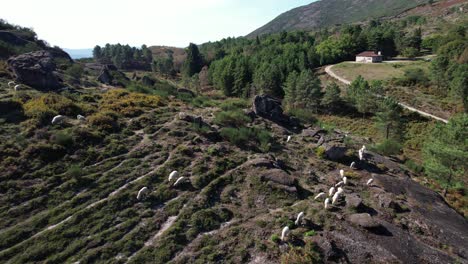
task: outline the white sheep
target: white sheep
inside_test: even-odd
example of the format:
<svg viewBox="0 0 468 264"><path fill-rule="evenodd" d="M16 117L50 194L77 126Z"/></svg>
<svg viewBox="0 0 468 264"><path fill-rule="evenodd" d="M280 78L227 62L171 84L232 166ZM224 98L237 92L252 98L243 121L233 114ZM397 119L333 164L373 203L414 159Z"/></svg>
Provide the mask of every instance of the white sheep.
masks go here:
<svg viewBox="0 0 468 264"><path fill-rule="evenodd" d="M342 181L338 182L336 185L335 183L335 188L340 187L344 185L344 183L345 182Z"/></svg>
<svg viewBox="0 0 468 264"><path fill-rule="evenodd" d="M364 160L364 154L361 148L359 151L359 160L362 161Z"/></svg>
<svg viewBox="0 0 468 264"><path fill-rule="evenodd" d="M291 136L288 136L286 142L287 143L291 140Z"/></svg>
<svg viewBox="0 0 468 264"><path fill-rule="evenodd" d="M339 172L341 177L344 177L345 173L343 169L341 169L340 172Z"/></svg>
<svg viewBox="0 0 468 264"><path fill-rule="evenodd" d="M329 198L326 198L324 204L324 209L328 209L329 208L330 200Z"/></svg>
<svg viewBox="0 0 468 264"><path fill-rule="evenodd" d="M176 181L173 186L174 186L174 187L178 185L183 181L185 181L185 177L179 177Z"/></svg>
<svg viewBox="0 0 468 264"><path fill-rule="evenodd" d="M15 85L14 87L14 90L17 91L21 89L21 85L17 84L19 85Z"/></svg>
<svg viewBox="0 0 468 264"><path fill-rule="evenodd" d="M347 183L347 178L345 175L342 179L342 180L345 186Z"/></svg>
<svg viewBox="0 0 468 264"><path fill-rule="evenodd" d="M8 82L8 87L10 88L16 85L17 84L13 81L9 81L11 82Z"/></svg>
<svg viewBox="0 0 468 264"><path fill-rule="evenodd" d="M344 192L344 189L340 187L339 187L337 191L338 194L340 194Z"/></svg>
<svg viewBox="0 0 468 264"><path fill-rule="evenodd" d="M288 235L290 231L289 227L287 226L283 228L281 236L281 240L284 241L285 241L285 240Z"/></svg>
<svg viewBox="0 0 468 264"><path fill-rule="evenodd" d="M302 219L304 216L305 215L304 212L300 212L297 216L297 218L295 222L296 227L297 226L301 223Z"/></svg>
<svg viewBox="0 0 468 264"><path fill-rule="evenodd" d="M338 193L335 193L332 199L332 204L336 204L334 203L339 199L340 193L336 192Z"/></svg>
<svg viewBox="0 0 468 264"><path fill-rule="evenodd" d="M179 176L179 175L178 171L172 171L169 176L168 179L168 181L172 181L174 179Z"/></svg>
<svg viewBox="0 0 468 264"><path fill-rule="evenodd" d="M85 121L86 119L84 116L79 114L78 116L77 114L77 119L81 121Z"/></svg>
<svg viewBox="0 0 468 264"><path fill-rule="evenodd" d="M367 182L367 185L371 185L373 182L374 181L372 177L371 180L370 178Z"/></svg>
<svg viewBox="0 0 468 264"><path fill-rule="evenodd" d="M325 197L327 195L323 192L319 193L316 197L315 195L314 201L315 200Z"/></svg>
<svg viewBox="0 0 468 264"><path fill-rule="evenodd" d="M53 124L57 124L62 122L65 118L66 117L62 115L58 115L54 117L51 122Z"/></svg>
<svg viewBox="0 0 468 264"><path fill-rule="evenodd" d="M150 190L145 186L146 187L144 187L141 189L139 191L137 195L137 199L140 200L142 199L145 194Z"/></svg>
<svg viewBox="0 0 468 264"><path fill-rule="evenodd" d="M356 163L354 161L350 164L350 168L353 169L355 168Z"/></svg>
<svg viewBox="0 0 468 264"><path fill-rule="evenodd" d="M333 196L333 195L335 191L335 187L331 187L329 190L329 195L330 197Z"/></svg>
<svg viewBox="0 0 468 264"><path fill-rule="evenodd" d="M361 149L363 153L365 152L366 148L366 146L364 144Z"/></svg>

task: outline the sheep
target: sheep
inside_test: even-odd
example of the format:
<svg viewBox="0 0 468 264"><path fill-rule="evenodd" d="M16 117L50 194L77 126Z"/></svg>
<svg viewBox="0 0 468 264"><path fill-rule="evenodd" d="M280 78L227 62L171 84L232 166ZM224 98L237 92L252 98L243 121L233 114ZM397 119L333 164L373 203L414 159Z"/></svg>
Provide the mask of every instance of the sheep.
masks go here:
<svg viewBox="0 0 468 264"><path fill-rule="evenodd" d="M77 115L77 119L81 121L85 121L87 119L82 115Z"/></svg>
<svg viewBox="0 0 468 264"><path fill-rule="evenodd" d="M329 195L330 197L333 196L334 192L335 192L335 188L333 187L332 186L329 190Z"/></svg>
<svg viewBox="0 0 468 264"><path fill-rule="evenodd" d="M340 187L338 187L337 195L338 194L340 194L344 192L344 189Z"/></svg>
<svg viewBox="0 0 468 264"><path fill-rule="evenodd" d="M300 212L297 216L297 218L295 222L296 227L297 226L301 223L302 219L304 216L304 212Z"/></svg>
<svg viewBox="0 0 468 264"><path fill-rule="evenodd" d="M291 136L288 136L286 142L287 143L291 140Z"/></svg>
<svg viewBox="0 0 468 264"><path fill-rule="evenodd" d="M53 124L57 124L62 122L65 118L65 116L59 115L58 115L54 117L51 122Z"/></svg>
<svg viewBox="0 0 468 264"><path fill-rule="evenodd" d="M365 153L366 147L364 144L361 149L363 153L364 151Z"/></svg>
<svg viewBox="0 0 468 264"><path fill-rule="evenodd" d="M345 182L342 181L338 182L336 185L335 183L335 187L340 187L344 185L344 183Z"/></svg>
<svg viewBox="0 0 468 264"><path fill-rule="evenodd" d="M326 198L324 204L324 209L328 209L329 208L330 200L329 198Z"/></svg>
<svg viewBox="0 0 468 264"><path fill-rule="evenodd" d="M140 200L142 199L145 194L150 190L145 186L146 187L144 187L141 189L139 191L137 195L137 199Z"/></svg>
<svg viewBox="0 0 468 264"><path fill-rule="evenodd" d="M361 148L359 151L359 160L362 161L364 160L364 154Z"/></svg>
<svg viewBox="0 0 468 264"><path fill-rule="evenodd" d="M368 186L372 184L374 180L372 179L374 178L372 178L368 180L367 183Z"/></svg>
<svg viewBox="0 0 468 264"><path fill-rule="evenodd" d="M168 181L172 181L174 179L179 176L179 175L178 171L172 171L169 176L168 179Z"/></svg>
<svg viewBox="0 0 468 264"><path fill-rule="evenodd" d="M176 181L173 186L174 186L174 187L178 185L183 181L185 180L185 177L179 177Z"/></svg>
<svg viewBox="0 0 468 264"><path fill-rule="evenodd" d="M281 238L282 241L285 241L286 238L290 232L290 230L288 226L287 226L283 228Z"/></svg>
<svg viewBox="0 0 468 264"><path fill-rule="evenodd" d="M354 160L350 165L350 169L355 169L356 162L355 164Z"/></svg>
<svg viewBox="0 0 468 264"><path fill-rule="evenodd" d="M332 204L336 204L334 203L339 199L340 193L336 192L338 193L335 193L332 199Z"/></svg>
<svg viewBox="0 0 468 264"><path fill-rule="evenodd" d="M319 193L316 197L315 195L314 201L315 200L325 197L327 195L323 192Z"/></svg>
<svg viewBox="0 0 468 264"><path fill-rule="evenodd" d="M343 169L341 169L340 172L339 172L341 177L344 177L345 173Z"/></svg>
<svg viewBox="0 0 468 264"><path fill-rule="evenodd" d="M345 186L347 183L347 177L346 176L342 178L342 180Z"/></svg>
<svg viewBox="0 0 468 264"><path fill-rule="evenodd" d="M10 88L16 85L17 84L13 81L9 81L11 82L8 82L8 87Z"/></svg>
<svg viewBox="0 0 468 264"><path fill-rule="evenodd" d="M17 84L19 85L15 85L14 87L14 90L17 91L21 89L21 85Z"/></svg>

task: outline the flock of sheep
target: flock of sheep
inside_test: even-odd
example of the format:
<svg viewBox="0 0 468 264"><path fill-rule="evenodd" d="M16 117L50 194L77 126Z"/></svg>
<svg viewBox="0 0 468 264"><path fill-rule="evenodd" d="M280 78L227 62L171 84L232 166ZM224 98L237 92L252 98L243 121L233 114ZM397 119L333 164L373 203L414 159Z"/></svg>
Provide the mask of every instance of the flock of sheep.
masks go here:
<svg viewBox="0 0 468 264"><path fill-rule="evenodd" d="M179 186L179 185L188 180L188 178L181 176L182 177L178 177L179 175L178 171L173 171L169 174L168 181L168 182L172 182L173 180L177 178L178 179L174 181L176 182L171 186L175 187ZM144 198L149 191L149 189L145 186L146 187L141 188L138 193L137 196L137 200L140 200L144 199Z"/></svg>
<svg viewBox="0 0 468 264"><path fill-rule="evenodd" d="M331 204L334 205L339 198L340 198L344 191L344 186L348 184L348 180L343 169L342 168L339 172L341 179L342 180L330 188L328 192L328 197L324 201L324 209L326 210L330 208L330 197L331 199ZM281 236L281 241L285 241L288 236L290 232L289 226L285 226L282 231ZM363 144L362 148L358 150L359 160L362 161L365 159L365 154L366 148ZM296 221L293 223L297 226L300 225L303 218L304 218L305 214L304 212L300 212L297 216ZM315 200L321 199L327 196L326 192L321 192L315 196L314 199ZM353 161L350 165L350 169L355 169L357 164ZM373 182L373 178L370 178L366 183L369 187ZM287 143L291 139L288 135Z"/></svg>
<svg viewBox="0 0 468 264"><path fill-rule="evenodd" d="M16 84L14 81L10 81L9 83L8 81L8 87L11 88L12 88L16 91L19 91L17 90L21 89L21 85L20 84Z"/></svg>

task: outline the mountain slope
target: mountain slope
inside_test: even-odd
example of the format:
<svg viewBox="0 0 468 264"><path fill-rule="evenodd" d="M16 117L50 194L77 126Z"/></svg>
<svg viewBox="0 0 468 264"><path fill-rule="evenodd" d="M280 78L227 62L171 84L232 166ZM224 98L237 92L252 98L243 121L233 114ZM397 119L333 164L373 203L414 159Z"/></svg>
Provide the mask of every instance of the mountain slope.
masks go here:
<svg viewBox="0 0 468 264"><path fill-rule="evenodd" d="M346 0L321 0L310 4L293 9L284 13L265 25L249 34L248 37L253 37L264 34L275 33L282 31L301 30L310 30L337 24L349 23L380 17L396 15L406 10L427 2L426 0L354 0L350 1Z"/></svg>

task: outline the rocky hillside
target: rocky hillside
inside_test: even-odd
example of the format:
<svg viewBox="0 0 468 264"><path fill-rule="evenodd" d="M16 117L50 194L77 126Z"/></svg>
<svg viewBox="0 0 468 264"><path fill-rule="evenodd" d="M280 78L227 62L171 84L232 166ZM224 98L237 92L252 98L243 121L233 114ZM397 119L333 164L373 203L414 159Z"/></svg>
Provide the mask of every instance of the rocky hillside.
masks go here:
<svg viewBox="0 0 468 264"><path fill-rule="evenodd" d="M278 102L268 97L258 97L252 102L236 99L183 96L174 90L156 96L101 86L58 93L41 93L26 86L20 91L14 91L7 86L8 79L0 79L1 134L0 191L0 262L19 263L307 263L314 262L383 263L467 263L468 221L445 203L439 195L412 180L413 174L395 159L367 151L363 161L359 161L357 150L368 141L337 130L324 130L319 127L303 124L283 114ZM315 200L315 196L341 181L340 169L348 179L343 192L334 204L325 209L323 198ZM67 116L61 123L51 124L50 118L59 113ZM287 225L292 232L281 242L281 230ZM172 171L178 171L178 183L167 178ZM305 216L296 226L294 222L298 212L304 212ZM137 195L144 186L149 190L138 199ZM86 120L76 120L76 114L84 115ZM348 167L354 161L355 168ZM372 178L373 184L366 184Z"/></svg>
<svg viewBox="0 0 468 264"><path fill-rule="evenodd" d="M377 18L397 15L402 12L422 4L426 4L427 0L355 0L351 1L343 0L320 0L304 6L293 9L284 13L265 25L249 34L248 37L253 37L264 34L277 33L283 31L306 30L312 30L335 25L364 21L373 18Z"/></svg>

